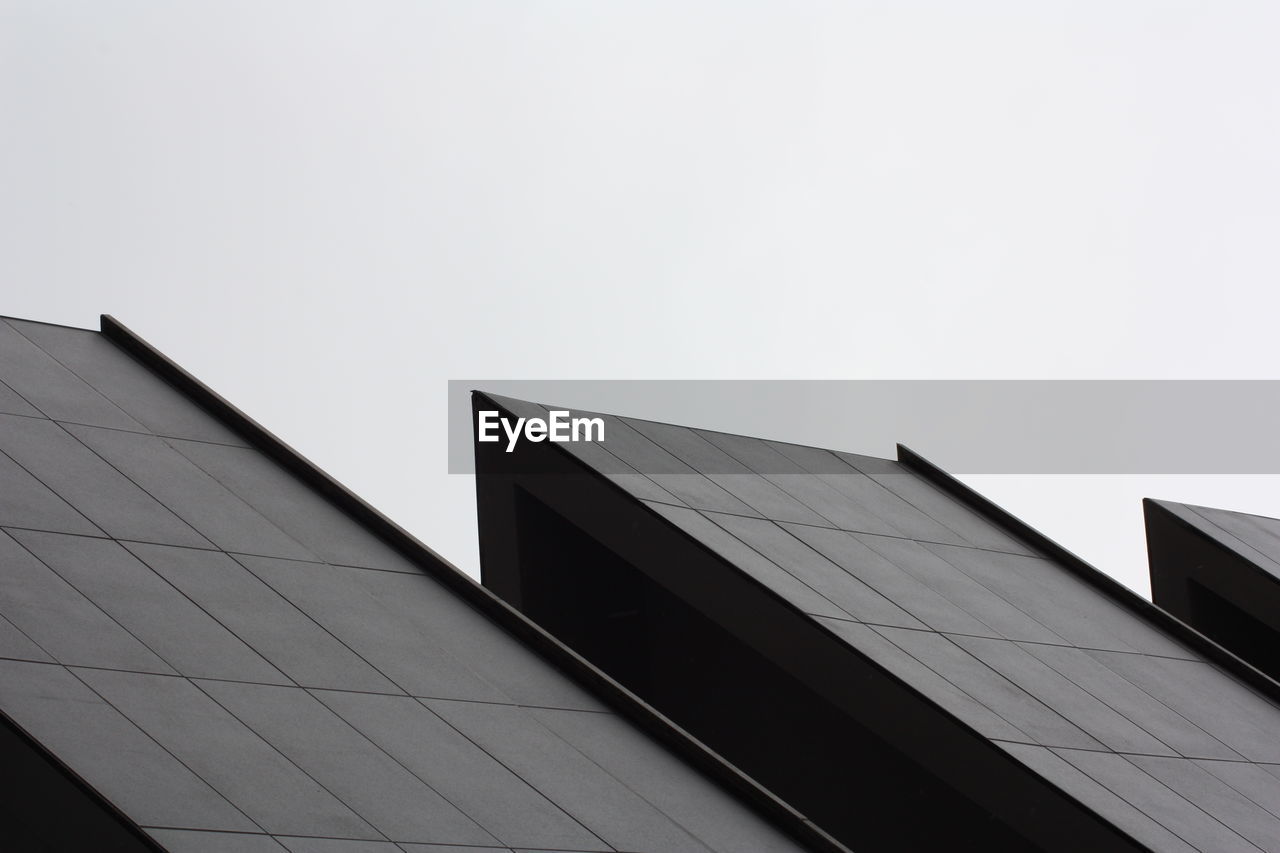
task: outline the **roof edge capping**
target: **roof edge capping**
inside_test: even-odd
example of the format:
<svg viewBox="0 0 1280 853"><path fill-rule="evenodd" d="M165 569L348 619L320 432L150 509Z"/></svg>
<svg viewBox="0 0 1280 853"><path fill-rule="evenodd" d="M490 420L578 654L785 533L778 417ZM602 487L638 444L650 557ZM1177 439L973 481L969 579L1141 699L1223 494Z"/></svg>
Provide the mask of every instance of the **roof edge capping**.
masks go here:
<svg viewBox="0 0 1280 853"><path fill-rule="evenodd" d="M1147 600L987 498L900 442L897 447L899 462L1001 528L1046 554L1119 605L1162 628L1275 702L1280 703L1280 683L1164 609ZM1153 499L1143 498L1144 509Z"/></svg>
<svg viewBox="0 0 1280 853"><path fill-rule="evenodd" d="M581 684L615 710L786 833L807 846L824 853L853 853L799 812L498 597L353 492L109 314L100 315L101 333L271 458L445 586L526 645L560 672Z"/></svg>

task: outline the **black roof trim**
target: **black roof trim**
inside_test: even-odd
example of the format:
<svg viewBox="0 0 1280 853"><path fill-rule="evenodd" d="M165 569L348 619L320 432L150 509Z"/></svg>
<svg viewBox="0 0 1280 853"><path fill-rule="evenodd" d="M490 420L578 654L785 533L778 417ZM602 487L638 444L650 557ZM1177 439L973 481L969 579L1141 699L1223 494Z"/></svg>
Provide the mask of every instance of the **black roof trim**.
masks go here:
<svg viewBox="0 0 1280 853"><path fill-rule="evenodd" d="M1121 606L1158 626L1274 701L1280 703L1280 683L1170 613L1142 597L961 482L936 465L902 444L897 444L899 462L998 526L1045 554Z"/></svg>
<svg viewBox="0 0 1280 853"><path fill-rule="evenodd" d="M296 450L222 397L112 316L104 313L101 317L101 333L297 477L335 505L561 671L583 685L625 717L798 840L821 852L852 853L790 806L559 641L337 481Z"/></svg>

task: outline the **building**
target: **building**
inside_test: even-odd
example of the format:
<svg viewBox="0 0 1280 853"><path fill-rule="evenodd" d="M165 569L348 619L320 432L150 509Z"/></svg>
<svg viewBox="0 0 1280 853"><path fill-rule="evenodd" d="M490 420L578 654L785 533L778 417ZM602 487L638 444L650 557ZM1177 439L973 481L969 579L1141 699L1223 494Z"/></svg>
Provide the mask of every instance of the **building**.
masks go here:
<svg viewBox="0 0 1280 853"><path fill-rule="evenodd" d="M484 584L853 849L1280 851L1280 685L1222 646L1098 572L905 448L887 460L605 415L605 440L597 444L520 442L509 454L495 444L476 444ZM473 406L512 417L546 417L546 406L477 394ZM1252 658L1251 636L1235 652Z"/></svg>
<svg viewBox="0 0 1280 853"><path fill-rule="evenodd" d="M1147 505L1156 605L1139 598L904 447L893 461L600 414L603 442L476 444L483 587L464 575L116 321L104 316L100 332L0 319L0 804L4 850L291 851L295 853L685 853L914 850L1280 851L1280 692L1263 649L1275 623L1266 580L1276 559L1267 522L1163 503ZM548 418L547 406L475 394L476 411Z"/></svg>
<svg viewBox="0 0 1280 853"><path fill-rule="evenodd" d="M1161 607L1276 679L1280 679L1280 520L1248 514L1148 499L1144 504L1153 599Z"/></svg>
<svg viewBox="0 0 1280 853"><path fill-rule="evenodd" d="M109 317L100 332L0 319L0 718L3 850L113 850L474 853L520 850L721 853L843 849L774 797L398 528Z"/></svg>

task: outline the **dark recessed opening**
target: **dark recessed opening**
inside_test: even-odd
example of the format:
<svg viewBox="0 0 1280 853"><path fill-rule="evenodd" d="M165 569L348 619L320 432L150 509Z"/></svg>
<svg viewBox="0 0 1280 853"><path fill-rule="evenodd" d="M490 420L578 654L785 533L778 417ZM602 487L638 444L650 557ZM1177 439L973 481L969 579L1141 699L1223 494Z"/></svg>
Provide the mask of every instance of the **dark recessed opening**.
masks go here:
<svg viewBox="0 0 1280 853"><path fill-rule="evenodd" d="M962 842L967 848L997 851L1034 849L1021 835L862 725L528 493L517 488L516 506L522 610L531 618L850 847L862 850L943 850Z"/></svg>
<svg viewBox="0 0 1280 853"><path fill-rule="evenodd" d="M1187 579L1187 588L1192 625L1273 678L1280 679L1280 633L1211 589L1192 579Z"/></svg>

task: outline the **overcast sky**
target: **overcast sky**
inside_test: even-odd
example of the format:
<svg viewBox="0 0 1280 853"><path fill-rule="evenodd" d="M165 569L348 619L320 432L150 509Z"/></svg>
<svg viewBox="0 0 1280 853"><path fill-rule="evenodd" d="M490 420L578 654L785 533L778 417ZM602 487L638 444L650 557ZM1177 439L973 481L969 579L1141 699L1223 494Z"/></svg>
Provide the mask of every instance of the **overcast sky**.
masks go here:
<svg viewBox="0 0 1280 853"><path fill-rule="evenodd" d="M110 312L464 569L476 573L473 481L445 473L445 381L456 378L1277 378L1275 322L1280 278L1280 6L1272 3L1088 2L670 3L642 2L230 2L0 1L0 313L95 328L99 312ZM966 477L988 495L1134 588L1146 589L1139 499L1146 494L1280 516L1280 480L1272 477ZM888 456L892 446L845 449Z"/></svg>

